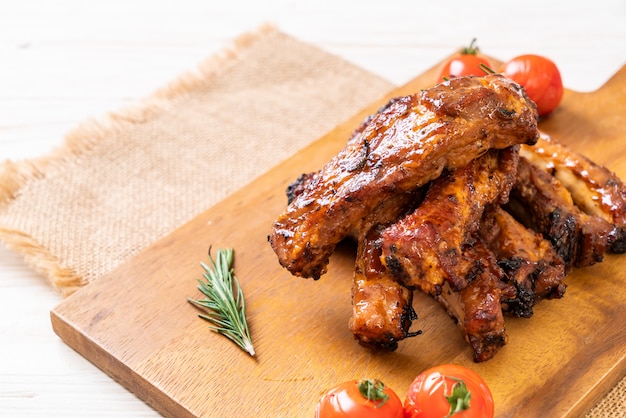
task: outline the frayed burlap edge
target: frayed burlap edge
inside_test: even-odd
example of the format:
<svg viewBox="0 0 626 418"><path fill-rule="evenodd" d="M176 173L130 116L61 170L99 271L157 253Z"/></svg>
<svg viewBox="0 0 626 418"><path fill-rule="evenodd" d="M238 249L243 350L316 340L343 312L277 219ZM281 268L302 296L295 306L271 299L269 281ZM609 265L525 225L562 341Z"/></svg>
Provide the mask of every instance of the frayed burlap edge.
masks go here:
<svg viewBox="0 0 626 418"><path fill-rule="evenodd" d="M49 278L56 291L63 297L67 297L88 283L83 278L78 275L71 269L62 267L59 260L54 256L43 246L38 243L30 236L25 234L20 231L0 228L0 238L7 246L23 254L24 259L29 266L39 273Z"/></svg>
<svg viewBox="0 0 626 418"><path fill-rule="evenodd" d="M200 63L196 70L182 75L162 88L132 105L108 114L101 118L83 122L65 136L63 144L43 157L16 162L8 160L0 164L0 212L6 209L14 199L18 198L20 191L31 183L52 175L58 170L62 170L82 155L87 153L104 138L114 136L135 124L145 123L154 119L180 99L209 84L226 69L235 63L241 51L253 45L255 41L265 36L280 33L273 24L264 24L257 29L239 36L227 47ZM44 275L62 296L68 296L86 284L85 280L71 268L62 266L58 258L51 254L46 247L22 231L6 228L0 225L0 240L8 247L22 254L26 263L37 272Z"/></svg>

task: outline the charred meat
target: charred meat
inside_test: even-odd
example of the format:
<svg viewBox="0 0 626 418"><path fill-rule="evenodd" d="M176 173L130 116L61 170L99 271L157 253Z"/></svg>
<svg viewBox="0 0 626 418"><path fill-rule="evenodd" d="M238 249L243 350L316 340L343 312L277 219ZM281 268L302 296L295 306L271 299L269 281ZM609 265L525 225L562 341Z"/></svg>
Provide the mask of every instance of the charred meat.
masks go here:
<svg viewBox="0 0 626 418"><path fill-rule="evenodd" d="M564 262L558 255L548 240L538 233L525 227L499 206L494 206L485 211L481 223L478 234L496 258L499 266L503 269L505 282L514 286L515 290L513 295L509 294L502 298L502 309L507 314L520 317L531 317L533 313L533 307L539 300L546 299L561 298L565 292L566 286L564 282L565 274Z"/></svg>
<svg viewBox="0 0 626 418"><path fill-rule="evenodd" d="M329 257L336 245L371 211L382 201L397 193L412 191L438 177L444 169L454 169L463 167L492 148L501 149L520 143L534 144L538 137L535 106L518 85L498 74L482 77L467 77L456 78L415 94L397 99L367 120L350 139L344 149L324 166L316 177L291 203L273 224L269 237L269 241L281 265L297 276L319 278L326 270Z"/></svg>
<svg viewBox="0 0 626 418"><path fill-rule="evenodd" d="M414 289L424 292L438 301L459 326L476 362L490 360L508 341L504 317L530 318L538 301L563 297L566 289L565 277L574 267L584 267L600 262L608 251L626 253L626 189L620 179L613 173L538 131L536 108L519 86L497 74L480 77L458 77L413 95L395 98L360 124L348 140L346 146L319 171L302 175L287 188L288 206L273 224L268 239L281 265L295 276L318 278L326 272L327 262L337 243L350 235L357 243L352 289L352 314L348 325L356 340L365 346L394 350L402 340L420 333L409 331L417 316L412 306Z"/></svg>
<svg viewBox="0 0 626 418"><path fill-rule="evenodd" d="M478 229L484 211L487 206L506 202L515 177L519 147L510 147L504 150L492 150L460 169L448 171L432 182L424 200L415 211L392 225L382 233L382 249L385 265L396 278L408 287L421 290L432 295L438 295L444 282L448 282L453 290L463 289L467 284L468 271L473 268L475 260L465 257L462 248Z"/></svg>
<svg viewBox="0 0 626 418"><path fill-rule="evenodd" d="M540 138L535 146L531 147L526 146L522 147L521 153L527 160L555 177L571 194L574 204L587 215L599 217L617 227L617 235L611 244L610 251L617 253L626 252L626 189L620 178L605 167L594 162L585 156L575 152L545 133L541 133Z"/></svg>
<svg viewBox="0 0 626 418"><path fill-rule="evenodd" d="M522 223L540 233L551 242L557 253L565 261L566 270L576 267L582 267L591 265L601 261L617 236L617 228L606 220L596 216L588 215L580 210L574 203L570 193L557 179L544 170L533 164L525 158L520 157L517 178L511 194L509 209Z"/></svg>
<svg viewBox="0 0 626 418"><path fill-rule="evenodd" d="M467 285L459 290L453 290L447 281L442 287L442 291L434 297L439 303L443 305L448 313L457 323L461 330L465 339L472 349L473 358L475 362L481 362L491 359L508 341L501 304L502 295L513 290L502 281L504 273L498 266L493 255L479 239L470 245L464 245L464 257L473 260L471 268L467 273Z"/></svg>
<svg viewBox="0 0 626 418"><path fill-rule="evenodd" d="M412 306L413 292L391 277L381 262L380 233L386 226L394 222L415 204L416 198L415 193L405 193L396 195L385 201L364 219L359 229L357 250L352 290L352 301L353 313L349 323L349 327L355 338L363 345L377 348L396 349L400 340L419 334L419 332L409 332L412 322L417 316Z"/></svg>

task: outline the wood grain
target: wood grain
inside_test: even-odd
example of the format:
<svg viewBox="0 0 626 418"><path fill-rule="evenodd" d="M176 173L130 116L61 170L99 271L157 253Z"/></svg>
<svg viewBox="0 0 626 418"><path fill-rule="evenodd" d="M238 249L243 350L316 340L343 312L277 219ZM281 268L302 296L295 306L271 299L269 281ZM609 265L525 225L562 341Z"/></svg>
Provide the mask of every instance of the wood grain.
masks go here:
<svg viewBox="0 0 626 418"><path fill-rule="evenodd" d="M112 273L69 297L51 312L52 328L65 342L166 416L187 417L229 417L235 407L240 416L310 417L322 392L341 381L362 377L378 377L403 396L414 376L429 366L449 361L471 367L484 377L494 393L497 417L573 417L582 415L613 386L626 371L626 273L620 268L625 256L610 256L601 264L573 272L567 279L568 289L563 300L540 302L532 319L506 319L510 342L492 361L474 365L469 348L454 324L437 303L418 293L414 302L419 318L415 324L424 334L403 342L395 353L374 353L357 345L347 328L350 311L350 288L355 249L346 242L332 257L329 272L318 281L295 278L279 266L266 238L272 222L285 206L284 188L301 173L319 168L343 146L352 129L390 97L411 92L430 85L436 67L372 104L319 140L155 244ZM622 68L612 79L595 93L566 92L562 105L542 124L542 129L626 178L626 67ZM198 296L194 281L201 273L199 262L205 260L209 245L235 247L235 270L246 293L250 325L258 356L252 359L227 340L209 330L185 298Z"/></svg>

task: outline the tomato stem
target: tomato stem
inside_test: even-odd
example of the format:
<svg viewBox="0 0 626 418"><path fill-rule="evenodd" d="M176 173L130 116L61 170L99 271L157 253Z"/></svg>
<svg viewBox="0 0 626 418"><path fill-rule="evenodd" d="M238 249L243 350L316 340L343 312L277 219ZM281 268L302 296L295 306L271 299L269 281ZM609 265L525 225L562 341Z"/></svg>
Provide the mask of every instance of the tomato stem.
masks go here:
<svg viewBox="0 0 626 418"><path fill-rule="evenodd" d="M447 378L455 381L455 382L452 388L452 393L448 396L446 398L450 405L450 409L448 414L446 418L450 417L457 413L461 412L470 408L471 394L463 380L450 376L446 376Z"/></svg>
<svg viewBox="0 0 626 418"><path fill-rule="evenodd" d="M358 382L359 393L360 391L361 395L369 401L373 402L376 408L382 407L389 399L389 395L384 392L385 386L383 382L379 380L375 379L363 379Z"/></svg>
<svg viewBox="0 0 626 418"><path fill-rule="evenodd" d="M468 47L466 47L461 50L461 54L471 55L475 55L478 53L479 49L475 44L477 40L476 38L473 38L471 42Z"/></svg>

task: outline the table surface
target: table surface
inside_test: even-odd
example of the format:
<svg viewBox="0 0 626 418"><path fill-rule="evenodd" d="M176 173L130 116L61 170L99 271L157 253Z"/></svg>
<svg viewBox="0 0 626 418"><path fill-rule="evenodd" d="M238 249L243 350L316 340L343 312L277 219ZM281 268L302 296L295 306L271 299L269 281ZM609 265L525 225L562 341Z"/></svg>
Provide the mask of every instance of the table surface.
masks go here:
<svg viewBox="0 0 626 418"><path fill-rule="evenodd" d="M139 100L229 45L235 37L269 22L300 40L315 44L399 85L405 83L476 37L483 52L504 60L523 53L534 53L550 57L559 65L565 86L578 91L595 91L626 62L626 0L546 4L545 0L527 0L524 4L503 2L492 7L456 0L442 2L391 1L283 0L210 2L188 0L168 1L111 0L96 3L77 0L24 0L5 5L0 16L0 160L19 160L42 156L61 144L65 134L86 119L96 118ZM45 278L32 271L18 254L0 245L0 416L23 417L29 416L152 417L160 415L64 344L52 331L48 313L62 300Z"/></svg>

